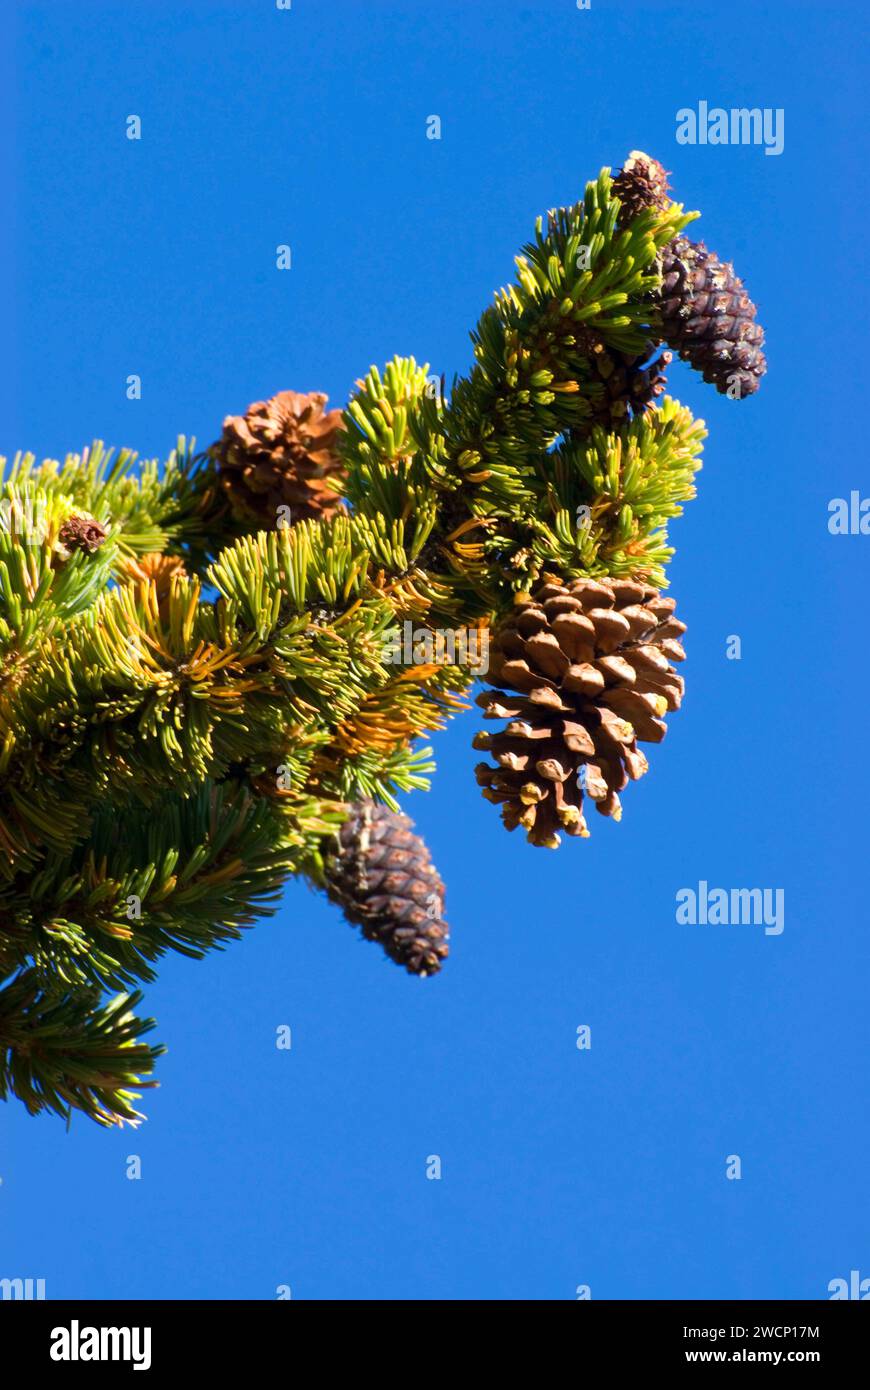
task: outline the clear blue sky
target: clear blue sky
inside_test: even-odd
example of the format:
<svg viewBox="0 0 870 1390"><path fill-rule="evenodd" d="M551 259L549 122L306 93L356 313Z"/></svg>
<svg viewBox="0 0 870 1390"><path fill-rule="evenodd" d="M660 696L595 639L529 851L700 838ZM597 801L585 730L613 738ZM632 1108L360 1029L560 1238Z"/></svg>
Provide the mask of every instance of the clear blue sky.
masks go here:
<svg viewBox="0 0 870 1390"><path fill-rule="evenodd" d="M869 486L866 461L866 217L858 4L595 1L586 13L569 0L427 3L297 0L286 14L268 0L101 4L7 6L16 118L3 237L12 237L18 297L5 335L0 450L55 455L95 437L164 455L180 431L209 442L226 414L283 388L324 389L338 405L370 364L411 353L451 376L469 363L468 332L543 210L577 197L586 179L640 146L672 168L676 195L705 214L697 233L736 263L761 307L771 366L759 397L735 405L679 365L671 386L710 426L698 498L673 528L672 588L688 626L687 700L616 826L595 817L593 838L548 854L506 834L474 784L473 713L440 738L434 791L408 801L448 884L453 953L442 977L423 983L404 976L301 884L289 884L279 915L205 963L170 959L145 999L169 1048L141 1130L107 1134L79 1118L71 1130L9 1104L0 1117L0 1276L45 1277L49 1296L272 1298L283 1283L299 1298L571 1298L582 1283L597 1297L825 1297L830 1279L870 1269L867 1192L867 584L870 538L828 534L828 500ZM699 882L785 889L785 930L676 925L675 893ZM675 145L675 111L698 104L784 108L785 149ZM275 245L292 245L293 271L274 270ZM125 399L127 374L143 377L142 401ZM273 1046L278 1024L293 1028L291 1052ZM141 115L143 140L124 138L128 114ZM142 1180L125 1178L126 1155L141 1155ZM725 660L728 635L742 637L742 661ZM424 138L429 114L443 119L441 142ZM729 1154L742 1157L742 1180L724 1178ZM579 1024L592 1026L592 1050L575 1048ZM424 1176L430 1154L442 1157L442 1181Z"/></svg>

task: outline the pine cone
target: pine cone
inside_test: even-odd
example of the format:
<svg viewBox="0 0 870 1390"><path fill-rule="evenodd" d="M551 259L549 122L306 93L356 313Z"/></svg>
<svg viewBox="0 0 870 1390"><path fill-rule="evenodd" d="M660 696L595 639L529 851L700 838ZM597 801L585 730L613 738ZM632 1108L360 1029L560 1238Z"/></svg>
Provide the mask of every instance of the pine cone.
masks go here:
<svg viewBox="0 0 870 1390"><path fill-rule="evenodd" d="M652 342L646 343L642 354L632 355L607 346L598 334L588 329L584 336L586 350L596 378L603 388L603 394L596 400L590 399L591 410L590 425L599 425L609 431L616 431L631 418L653 407L655 401L666 390L666 369L672 359L672 354L666 350L656 355L657 345Z"/></svg>
<svg viewBox="0 0 870 1390"><path fill-rule="evenodd" d="M667 172L659 162L641 151L635 150L630 152L621 170L612 181L612 193L620 200L621 206L619 222L621 227L627 225L647 207L653 206L663 210L671 202Z"/></svg>
<svg viewBox="0 0 870 1390"><path fill-rule="evenodd" d="M721 392L736 398L754 394L766 369L766 360L762 350L764 335L761 325L755 322L756 308L730 263L721 261L703 245L681 236L674 239L662 252L662 286L660 294L660 312L664 340Z"/></svg>
<svg viewBox="0 0 870 1390"><path fill-rule="evenodd" d="M448 953L449 928L443 918L445 889L422 838L414 833L411 819L369 799L355 803L341 829L339 850L327 863L327 896L343 910L349 922L361 926L364 938L379 942L389 957L412 973L423 976L437 973Z"/></svg>
<svg viewBox="0 0 870 1390"><path fill-rule="evenodd" d="M673 239L661 252L662 287L658 298L662 338L722 393L738 398L755 393L766 370L763 328L755 321L757 309L730 263L723 262L702 243L696 243L681 235ZM632 151L613 183L613 193L621 200L620 226L628 225L645 207L654 206L663 210L670 201L667 174L659 162L639 151Z"/></svg>
<svg viewBox="0 0 870 1390"><path fill-rule="evenodd" d="M59 528L57 549L63 558L68 558L73 551L78 550L88 554L94 554L103 544L108 534L106 528L88 513L71 514Z"/></svg>
<svg viewBox="0 0 870 1390"><path fill-rule="evenodd" d="M341 481L345 467L335 448L338 435L343 427L340 410L325 412L326 394L285 391L265 401L252 404L244 415L225 418L222 437L208 452L217 461L219 481L235 515L246 522L261 523L265 529L274 529L282 515L278 508L288 507L291 515L285 519L291 524L305 520L331 517L341 506L339 495L330 487L329 479Z"/></svg>
<svg viewBox="0 0 870 1390"><path fill-rule="evenodd" d="M601 814L621 819L619 792L648 769L637 742L661 742L666 732L663 714L680 706L684 685L670 662L685 658L678 638L686 629L673 615L675 601L638 580L580 578L564 584L548 576L531 599L525 598L495 633L490 646L490 678L505 689L486 691L477 698L487 718L510 720L503 732L477 735L473 746L490 751L498 766L480 763L475 772L486 799L502 806L502 819L509 830L523 824L531 844L554 848L560 843L558 831L585 838L589 834L583 814L584 789Z"/></svg>

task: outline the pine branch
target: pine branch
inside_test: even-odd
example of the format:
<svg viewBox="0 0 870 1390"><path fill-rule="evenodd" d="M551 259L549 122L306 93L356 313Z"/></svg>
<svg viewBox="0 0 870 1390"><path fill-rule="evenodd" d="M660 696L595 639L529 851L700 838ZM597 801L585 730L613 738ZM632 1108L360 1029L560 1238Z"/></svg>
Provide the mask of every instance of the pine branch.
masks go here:
<svg viewBox="0 0 870 1390"><path fill-rule="evenodd" d="M644 209L626 229L618 226L620 207L605 169L580 202L537 221L535 238L517 259L517 282L500 292L472 335L476 362L470 374L454 382L449 402L426 387L432 378L412 360L393 359L382 376L373 367L346 411L347 496L356 510L403 524L411 514L425 519L426 543L410 555L426 572L435 617L492 618L539 569L542 552L551 543L558 555L577 544L566 539L562 520L550 531L536 522L544 493L541 483L550 449L562 438L573 443L590 438L604 389L600 369L601 350L643 354L655 336L653 295L660 283L658 252L694 217L677 204ZM665 551L660 546L651 564L659 574Z"/></svg>
<svg viewBox="0 0 870 1390"><path fill-rule="evenodd" d="M95 814L89 839L67 855L48 854L35 874L19 875L0 892L0 940L6 941L6 970L31 962L42 987L55 990L90 984L117 990L156 976L151 965L171 949L194 959L239 937L243 929L275 910L283 884L318 843L329 823L326 807L294 798L295 824L290 823L287 806L279 809L245 777L217 786L207 782L193 797L165 796L149 811L137 805L103 807Z"/></svg>
<svg viewBox="0 0 870 1390"><path fill-rule="evenodd" d="M158 1084L149 1078L156 1059L165 1049L139 1040L155 1026L153 1019L137 1019L132 1011L141 1000L140 994L120 995L108 1003L99 1006L92 992L54 996L41 991L31 971L26 971L0 988L0 1099L17 1096L33 1115L50 1109L68 1121L76 1109L103 1126L137 1124L145 1117L132 1107L141 1090Z"/></svg>
<svg viewBox="0 0 870 1390"><path fill-rule="evenodd" d="M695 295L695 269L713 282L716 258L700 260L680 234L693 217L668 198L663 171L645 156L628 162L615 189L605 169L576 205L551 212L516 261L516 281L498 293L473 332L474 365L450 390L410 357L368 371L340 419L321 393L284 392L226 420L220 442L199 456L182 436L165 464L95 445L63 461L0 460L0 977L0 1094L19 1096L32 1112L81 1110L103 1124L138 1121L129 1085L148 1085L158 1049L138 1041L151 1026L130 1014L138 994L100 1005L99 994L153 978L155 963L170 949L195 957L220 947L273 908L287 875L301 873L320 886L350 804L375 801L396 808L398 794L428 785L431 751L416 744L460 710L474 674L467 651L438 645L445 632L493 631L496 648L517 599L528 631L505 636L502 671L528 696L496 751L518 784L507 822L534 825L537 843L552 843L557 822L579 833L574 790L559 781L594 746L602 763L589 766L605 815L618 812L611 735L638 774L631 720L661 736L651 712L681 692L660 658L634 643L647 692L610 685L632 675L610 643L655 621L665 657L683 628L653 589L666 583L669 522L692 496L705 427L663 393L666 357L645 365L665 332L684 350L687 314L705 330L699 359L718 384L754 314L729 266L727 280L740 317L720 344L721 311ZM568 671L567 695L599 690L617 707L602 733L597 698L588 700L591 731L571 720L552 683ZM748 359L756 386L763 364L755 328ZM612 600L620 615L599 614L597 599ZM526 602L532 587L552 614Z"/></svg>

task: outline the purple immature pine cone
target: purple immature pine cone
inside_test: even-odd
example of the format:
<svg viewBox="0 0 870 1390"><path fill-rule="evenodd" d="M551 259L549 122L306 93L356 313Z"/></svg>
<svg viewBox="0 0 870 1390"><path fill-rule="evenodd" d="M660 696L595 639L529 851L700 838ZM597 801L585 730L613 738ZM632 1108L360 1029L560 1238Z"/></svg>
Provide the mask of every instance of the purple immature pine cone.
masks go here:
<svg viewBox="0 0 870 1390"><path fill-rule="evenodd" d="M338 850L327 860L327 896L342 909L348 921L361 927L364 938L379 942L390 959L418 976L437 974L448 953L449 928L444 920L444 885L433 864L424 841L413 831L413 822L407 817L369 799L354 803L349 816L340 829Z"/></svg>

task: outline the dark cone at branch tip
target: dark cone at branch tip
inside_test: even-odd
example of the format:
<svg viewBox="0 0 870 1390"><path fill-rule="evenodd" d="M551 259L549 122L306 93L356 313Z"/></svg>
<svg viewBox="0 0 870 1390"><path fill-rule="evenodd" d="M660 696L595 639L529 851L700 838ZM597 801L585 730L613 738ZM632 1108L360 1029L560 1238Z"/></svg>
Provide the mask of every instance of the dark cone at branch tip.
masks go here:
<svg viewBox="0 0 870 1390"><path fill-rule="evenodd" d="M633 221L646 207L655 207L662 210L670 203L668 175L661 163L641 151L635 150L630 152L622 168L612 181L612 192L621 202L620 226Z"/></svg>
<svg viewBox="0 0 870 1390"><path fill-rule="evenodd" d="M757 309L733 267L704 245L679 234L660 252L661 282L658 319L663 340L720 392L736 399L756 393L767 366L763 351L764 331L756 319ZM647 207L664 209L670 201L667 173L659 162L640 151L632 151L613 183L613 193L621 201L620 225L626 226Z"/></svg>

